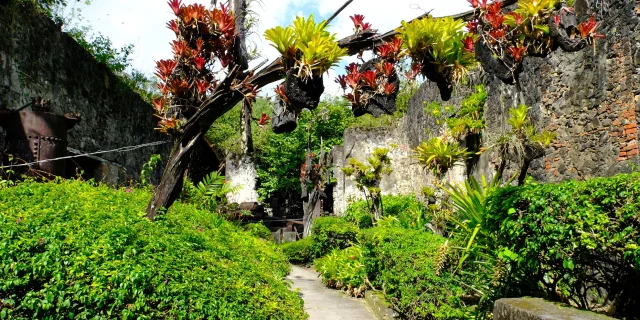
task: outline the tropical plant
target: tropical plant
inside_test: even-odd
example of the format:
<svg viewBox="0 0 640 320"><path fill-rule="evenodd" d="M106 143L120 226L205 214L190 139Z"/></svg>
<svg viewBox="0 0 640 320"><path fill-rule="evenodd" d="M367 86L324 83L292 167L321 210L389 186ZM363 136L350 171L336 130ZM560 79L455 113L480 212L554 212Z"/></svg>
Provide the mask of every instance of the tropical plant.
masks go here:
<svg viewBox="0 0 640 320"><path fill-rule="evenodd" d="M359 245L357 245L341 250L335 249L327 255L314 261L314 267L319 272L322 277L322 281L329 287L341 290L346 290L349 295L356 297L363 297L366 289L365 280L366 282L366 270L362 261L362 251Z"/></svg>
<svg viewBox="0 0 640 320"><path fill-rule="evenodd" d="M471 37L464 29L465 25L464 21L450 17L442 18L435 18L430 16L409 22L402 21L402 28L398 29L399 37L402 41L406 54L412 58L414 72L423 72L425 66L430 65L450 82L457 83L476 65L473 50L465 46L465 39Z"/></svg>
<svg viewBox="0 0 640 320"><path fill-rule="evenodd" d="M428 140L424 141L416 148L414 157L426 168L431 170L439 175L446 173L451 168L457 164L463 162L469 157L469 153L466 148L460 146L459 142L451 140L445 135L440 137L435 137Z"/></svg>
<svg viewBox="0 0 640 320"><path fill-rule="evenodd" d="M326 21L316 23L312 14L309 18L298 17L294 20L293 25L283 28L279 26L271 29L266 30L264 35L267 40L272 42L272 46L280 52L286 69L296 69L298 78L307 79L313 77L320 77L332 67L336 65L340 58L346 55L347 51L339 47L336 40L336 35L327 31L328 26Z"/></svg>
<svg viewBox="0 0 640 320"><path fill-rule="evenodd" d="M349 163L347 167L342 168L343 173L347 176L352 178L356 184L357 188L363 193L368 203L373 224L382 217L383 211L383 207L381 194L381 190L379 186L383 176L388 175L392 172L391 165L391 158L388 156L389 150L385 148L375 148L371 156L367 159L368 165L365 164L354 158L349 158Z"/></svg>
<svg viewBox="0 0 640 320"><path fill-rule="evenodd" d="M336 80L345 92L350 91L344 96L351 104L353 109L364 108L374 96L391 96L398 92L399 88L397 88L395 83L399 83L399 76L397 72L397 67L402 57L402 40L398 38L394 39L380 46L374 51L376 57L372 61L377 63L362 66L357 63L352 63L346 67L347 74L339 76ZM364 16L358 15L350 17L354 22L356 33L363 29L368 30L371 26L367 23L363 23Z"/></svg>
<svg viewBox="0 0 640 320"><path fill-rule="evenodd" d="M150 158L148 162L144 163L140 174L140 184L144 186L145 185L147 185L151 183L151 177L157 166L161 161L162 159L160 155L158 154L153 154Z"/></svg>
<svg viewBox="0 0 640 320"><path fill-rule="evenodd" d="M554 34L549 27L561 28L562 15L573 10L563 6L556 15L556 9L560 5L565 5L561 0L517 0L518 6L514 11L502 14L502 2L496 1L489 3L485 0L468 0L475 11L475 18L466 25L469 32L477 36L468 40L472 48L475 42L482 41L495 57L499 58L504 65L514 74L525 57L529 55L547 55L554 47ZM595 39L605 37L595 31L600 26L592 16L588 21L581 23L578 27L580 37L575 37L573 29L568 37L574 41L583 41L594 44L595 51ZM548 23L552 20L553 24Z"/></svg>
<svg viewBox="0 0 640 320"><path fill-rule="evenodd" d="M222 175L220 170L209 173L205 176L202 181L194 185L187 181L185 184L186 193L189 194L189 202L198 206L203 209L216 210L219 205L227 203L227 195L238 193L242 188L242 186L233 186L226 180L224 175Z"/></svg>
<svg viewBox="0 0 640 320"><path fill-rule="evenodd" d="M456 229L460 231L466 245L462 250L463 252L458 262L458 269L460 269L468 258L476 251L474 246L478 243L482 246L491 240L491 235L487 232L487 227L484 221L486 214L486 200L489 195L500 186L500 180L497 175L489 183L483 175L480 183L473 176L469 176L467 180L463 183L458 185L449 185L449 187L442 187L444 191L448 193L450 204L453 210L453 214L449 217L450 221L454 224Z"/></svg>
<svg viewBox="0 0 640 320"><path fill-rule="evenodd" d="M153 101L156 114L160 119L158 130L172 134L180 134L181 128L211 94L222 84L216 76L234 63L234 45L236 37L235 20L234 14L223 4L218 8L207 10L203 5L195 4L184 6L180 0L170 0L169 4L176 18L168 23L167 27L175 33L177 39L172 42L173 59L157 61L157 75L160 81L159 87L162 97ZM249 103L254 100L257 94L255 86L251 85L246 81L236 81L230 86L229 90L240 92ZM217 66L222 66L222 70L214 70Z"/></svg>

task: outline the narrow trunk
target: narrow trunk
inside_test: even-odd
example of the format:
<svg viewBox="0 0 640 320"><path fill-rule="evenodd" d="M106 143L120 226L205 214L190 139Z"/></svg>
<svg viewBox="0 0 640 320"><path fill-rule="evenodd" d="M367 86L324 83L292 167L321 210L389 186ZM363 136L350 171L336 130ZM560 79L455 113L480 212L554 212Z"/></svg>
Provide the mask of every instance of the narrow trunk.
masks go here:
<svg viewBox="0 0 640 320"><path fill-rule="evenodd" d="M320 193L318 190L314 189L311 193L308 201L304 201L303 203L304 217L303 215L304 230L303 237L307 237L311 235L313 221L320 216L321 212L321 208Z"/></svg>
<svg viewBox="0 0 640 320"><path fill-rule="evenodd" d="M252 119L251 104L246 101L242 101L241 124L241 149L244 155L249 155L254 152L253 145L251 123Z"/></svg>
<svg viewBox="0 0 640 320"><path fill-rule="evenodd" d="M531 160L527 159L525 159L521 168L520 173L518 179L518 186L519 186L523 185L526 179L527 174L529 167L531 163Z"/></svg>
<svg viewBox="0 0 640 320"><path fill-rule="evenodd" d="M147 218L153 221L156 217L161 209L170 207L178 197L182 189L185 172L189 165L194 146L201 137L200 134L188 141L178 141L173 149L163 173L161 182L157 187L151 200L146 208Z"/></svg>

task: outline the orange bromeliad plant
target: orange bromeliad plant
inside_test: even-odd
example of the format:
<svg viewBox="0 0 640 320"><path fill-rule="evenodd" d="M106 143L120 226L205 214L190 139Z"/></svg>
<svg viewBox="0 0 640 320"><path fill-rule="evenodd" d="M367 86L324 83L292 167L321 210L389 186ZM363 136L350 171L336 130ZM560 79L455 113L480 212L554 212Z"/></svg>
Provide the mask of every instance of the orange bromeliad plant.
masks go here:
<svg viewBox="0 0 640 320"><path fill-rule="evenodd" d="M171 43L173 55L172 59L157 61L157 69L156 76L160 79L159 87L162 97L153 101L156 116L160 118L158 130L169 134L179 133L182 125L197 111L199 107L217 87L219 80L216 76L216 71L220 71L232 65L234 61L233 49L236 39L235 18L233 12L225 5L209 10L199 4L183 5L181 0L172 0L168 3L177 18L167 23L167 27L175 33L177 39ZM250 88L250 93L245 95L248 100L255 97L255 88ZM246 82L234 83L233 89L248 86Z"/></svg>

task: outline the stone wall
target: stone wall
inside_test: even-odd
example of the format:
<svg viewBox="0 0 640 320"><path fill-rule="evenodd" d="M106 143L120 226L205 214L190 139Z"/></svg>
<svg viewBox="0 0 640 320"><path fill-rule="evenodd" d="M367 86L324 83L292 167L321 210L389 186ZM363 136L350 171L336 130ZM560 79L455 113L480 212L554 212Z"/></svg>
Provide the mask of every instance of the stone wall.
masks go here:
<svg viewBox="0 0 640 320"><path fill-rule="evenodd" d="M60 114L70 112L79 113L83 120L69 132L69 146L84 152L107 150L170 139L154 130L157 122L152 113L152 107L144 101L105 66L99 63L71 37L60 31L59 26L42 14L31 4L20 4L16 1L3 1L0 7L0 108L16 109L29 103L33 97L41 97L52 102L53 111ZM111 153L100 156L125 167L128 176L137 177L143 163L147 161L152 154L162 154L165 160L170 150L170 143L159 147L145 148L125 153Z"/></svg>
<svg viewBox="0 0 640 320"><path fill-rule="evenodd" d="M338 169L348 157L364 160L370 151L377 146L389 146L390 142L405 147L413 148L439 131L433 120L426 115L424 105L432 101L459 106L460 101L473 91L473 84L484 83L488 96L484 111L487 127L483 135L484 139L510 129L507 124L508 109L523 103L531 107L530 114L538 129L546 129L558 134L555 142L545 150L545 156L532 162L529 172L536 181L554 182L570 179L581 180L599 176L607 176L630 171L638 161L638 117L640 113L640 25L636 5L633 1L611 0L605 14L600 32L606 35L606 39L599 39L595 51L592 46L578 52L568 53L558 49L545 58L526 57L518 85L507 85L491 75L477 71L468 85L457 88L450 101L442 102L437 86L426 82L411 100L407 113L396 128L370 131L355 129L346 131L344 153L336 150L343 158L335 163L339 187L334 193L337 214L344 212L345 198L361 196L354 189L350 180L343 177ZM397 152L392 158L395 174L383 180L382 189L385 194L398 193L405 194L418 191L432 183L427 174L414 167L408 152ZM495 173L496 159L487 151L469 171L476 176L484 175L490 178ZM450 174L450 179L460 180L468 168L463 167Z"/></svg>

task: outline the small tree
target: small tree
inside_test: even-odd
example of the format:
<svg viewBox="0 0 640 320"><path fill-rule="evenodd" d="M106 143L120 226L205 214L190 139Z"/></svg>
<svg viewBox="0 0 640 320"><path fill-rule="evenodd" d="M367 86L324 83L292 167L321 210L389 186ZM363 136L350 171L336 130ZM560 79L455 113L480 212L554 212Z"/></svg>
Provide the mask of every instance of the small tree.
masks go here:
<svg viewBox="0 0 640 320"><path fill-rule="evenodd" d="M388 156L389 150L385 148L375 148L372 155L366 160L370 165L366 165L354 158L350 158L348 166L342 169L345 175L354 179L357 187L365 196L372 218L374 224L380 219L383 213L383 206L381 194L381 190L379 186L383 176L388 175L392 172L390 156Z"/></svg>

